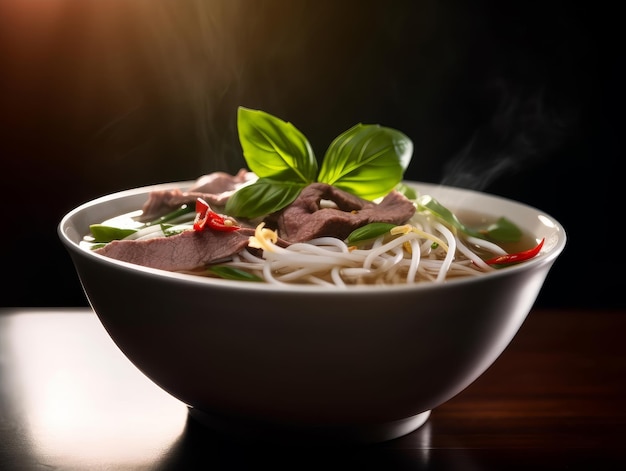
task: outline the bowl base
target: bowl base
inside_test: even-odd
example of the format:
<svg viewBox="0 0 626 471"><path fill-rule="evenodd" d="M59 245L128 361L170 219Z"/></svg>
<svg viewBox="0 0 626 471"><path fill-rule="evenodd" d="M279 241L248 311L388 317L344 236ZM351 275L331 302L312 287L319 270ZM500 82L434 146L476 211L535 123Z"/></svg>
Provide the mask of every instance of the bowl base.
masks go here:
<svg viewBox="0 0 626 471"><path fill-rule="evenodd" d="M235 419L207 413L189 406L189 415L199 423L217 433L240 439L279 442L285 444L303 445L336 444L344 443L363 444L385 442L413 432L423 425L430 416L431 411L428 410L416 415L402 419L388 422L367 425L316 427L303 427L262 423L239 418Z"/></svg>

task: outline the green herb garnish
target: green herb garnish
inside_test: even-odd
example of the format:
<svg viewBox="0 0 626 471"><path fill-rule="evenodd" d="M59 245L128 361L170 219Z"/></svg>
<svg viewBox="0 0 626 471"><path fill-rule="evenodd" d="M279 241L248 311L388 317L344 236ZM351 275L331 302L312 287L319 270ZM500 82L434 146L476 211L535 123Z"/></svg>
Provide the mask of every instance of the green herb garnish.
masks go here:
<svg viewBox="0 0 626 471"><path fill-rule="evenodd" d="M122 239L128 236L137 232L137 229L122 228L116 227L100 224L91 224L89 228L95 242L99 242L106 243L116 240Z"/></svg>
<svg viewBox="0 0 626 471"><path fill-rule="evenodd" d="M373 239L390 232L392 228L396 227L396 224L377 222L370 223L356 229L347 237L346 242L349 245L353 245L364 241Z"/></svg>
<svg viewBox="0 0 626 471"><path fill-rule="evenodd" d="M259 178L256 182L240 189L229 198L225 208L226 213L236 217L255 218L278 211L292 203L304 187L311 183L318 182L329 184L367 200L373 200L387 194L399 184L412 157L413 147L412 141L404 134L396 130L378 125L358 124L340 135L330 144L319 168L312 147L304 135L293 125L265 112L239 107L237 121L240 142L247 165Z"/></svg>
<svg viewBox="0 0 626 471"><path fill-rule="evenodd" d="M430 195L423 195L417 199L418 209L422 210L426 209L439 218L454 228L468 235L479 238L500 242L515 242L520 240L522 233L520 229L512 222L504 217L499 218L497 221L484 228L470 228L461 223L455 215Z"/></svg>
<svg viewBox="0 0 626 471"><path fill-rule="evenodd" d="M236 268L223 265L213 265L208 268L209 271L218 276L222 278L231 280L248 281L264 281L258 276L243 270Z"/></svg>

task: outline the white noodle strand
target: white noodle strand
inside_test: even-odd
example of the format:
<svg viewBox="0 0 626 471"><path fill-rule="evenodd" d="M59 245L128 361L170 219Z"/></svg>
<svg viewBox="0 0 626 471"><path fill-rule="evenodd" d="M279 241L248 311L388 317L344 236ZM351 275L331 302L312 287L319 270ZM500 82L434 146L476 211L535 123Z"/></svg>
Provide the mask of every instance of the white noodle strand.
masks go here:
<svg viewBox="0 0 626 471"><path fill-rule="evenodd" d="M220 264L243 270L261 277L266 283L279 284L304 283L344 288L356 284L392 284L401 283L442 282L453 277L476 276L496 269L485 262L479 253L486 254L503 255L507 253L504 249L492 242L465 234L456 235L456 230L427 213L417 212L407 224L394 227L390 232L371 241L367 245L349 246L342 240L334 237L320 237L306 242L289 244L286 248L278 245L278 233L259 224L249 242L249 247ZM143 226L125 239L132 240L143 240L166 235L193 228L193 221L177 219L176 224ZM84 243L88 245L94 241L86 237ZM202 270L194 270L190 273L199 274Z"/></svg>
<svg viewBox="0 0 626 471"><path fill-rule="evenodd" d="M441 266L437 279L438 282L443 282L450 267L454 258L457 244L456 243L456 239L450 230L441 223L437 223L433 226L442 233L448 242L448 249L444 260Z"/></svg>
<svg viewBox="0 0 626 471"><path fill-rule="evenodd" d="M471 236L467 236L466 239L468 243L474 244L474 245L490 252L496 255L506 255L507 253L506 251L496 244L486 240Z"/></svg>

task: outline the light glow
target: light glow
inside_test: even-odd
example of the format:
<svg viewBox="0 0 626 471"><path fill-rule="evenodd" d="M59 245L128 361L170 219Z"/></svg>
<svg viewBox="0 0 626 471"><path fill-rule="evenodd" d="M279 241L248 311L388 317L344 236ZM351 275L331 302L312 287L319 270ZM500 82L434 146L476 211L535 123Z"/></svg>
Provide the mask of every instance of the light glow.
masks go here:
<svg viewBox="0 0 626 471"><path fill-rule="evenodd" d="M21 405L27 418L28 429L35 453L40 456L40 463L54 468L61 463L65 465L69 463L87 469L109 463L124 463L133 467L147 465L146 459L150 459L152 464L165 456L182 433L187 417L187 407L159 388L132 365L111 340L94 314L67 313L67 308L61 313L44 313L22 314L10 318L8 323L11 357L16 360L15 369L19 379Z"/></svg>

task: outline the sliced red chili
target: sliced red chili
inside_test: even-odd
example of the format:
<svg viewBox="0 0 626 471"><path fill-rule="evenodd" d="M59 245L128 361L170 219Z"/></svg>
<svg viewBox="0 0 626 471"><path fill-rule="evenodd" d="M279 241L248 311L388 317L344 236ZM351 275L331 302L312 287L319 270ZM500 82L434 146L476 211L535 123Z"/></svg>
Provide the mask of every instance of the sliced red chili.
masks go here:
<svg viewBox="0 0 626 471"><path fill-rule="evenodd" d="M201 198L197 198L196 203L196 214L193 227L195 231L200 231L208 227L211 229L219 231L234 231L239 229L239 226L237 226L230 221L227 222L225 218L212 210L207 202Z"/></svg>
<svg viewBox="0 0 626 471"><path fill-rule="evenodd" d="M536 246L534 248L516 253L499 256L486 260L486 263L490 265L506 265L513 264L525 261L534 257L538 254L543 246L545 239L542 239L540 243Z"/></svg>
<svg viewBox="0 0 626 471"><path fill-rule="evenodd" d="M210 228L214 230L226 232L235 231L239 229L239 226L234 225L231 220L227 220L222 217L218 215L217 219L212 217L208 219L207 224Z"/></svg>
<svg viewBox="0 0 626 471"><path fill-rule="evenodd" d="M199 231L203 229L205 225L210 209L208 203L201 198L197 198L195 208L196 214L194 222L194 230Z"/></svg>

